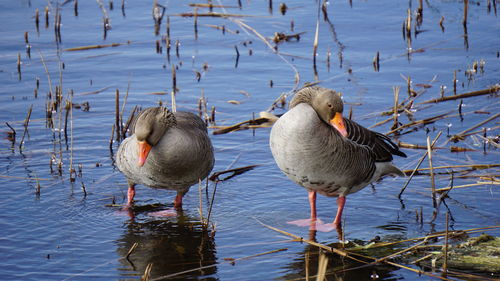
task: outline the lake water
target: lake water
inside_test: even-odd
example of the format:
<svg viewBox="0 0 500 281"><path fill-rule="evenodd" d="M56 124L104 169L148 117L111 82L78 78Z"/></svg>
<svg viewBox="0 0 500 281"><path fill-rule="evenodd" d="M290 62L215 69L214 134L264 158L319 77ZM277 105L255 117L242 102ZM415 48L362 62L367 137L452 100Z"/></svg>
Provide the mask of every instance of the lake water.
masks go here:
<svg viewBox="0 0 500 281"><path fill-rule="evenodd" d="M198 186L193 186L185 198L184 213L177 217L160 219L146 215L152 209L171 207L175 192L138 186L136 200L136 216L133 220L118 211L126 198L127 182L113 163L119 142L109 145L112 127L115 122L115 94L120 91L120 108L128 91L124 112L124 122L135 106L150 107L162 102L170 105L172 86L172 67L176 69L177 109L198 112L198 99L204 94L209 112L215 107L215 126L226 126L250 119L269 108L282 93L289 93L309 81L341 91L354 120L368 127L389 117L379 115L393 107L393 86L401 87L400 100L407 97L407 77L411 77L413 90L422 95L415 102L453 95L453 77L456 70L458 94L482 90L500 82L500 22L494 1L469 1L467 29L462 25L464 5L462 1L424 1L422 23L415 29L418 1L331 1L325 3L329 21L319 15L317 62L314 70L312 57L319 5L314 1L271 2L251 0L213 1L213 12L234 15L230 17L203 17L209 8L189 6L189 1L157 1L166 8L157 36L152 15L153 1L126 1L122 10L122 1L79 1L76 15L73 1L0 1L0 119L2 123L0 146L0 273L2 280L117 280L140 279L148 265L152 264L150 279L188 271L170 278L181 280L259 280L304 278L306 263L315 275L319 250L262 226L261 222L306 238L309 230L285 223L308 216L307 192L283 176L275 164L268 146L269 127L210 136L217 152L214 172L249 165L259 165L255 169L218 184L210 220L216 224L215 237L204 231L200 224ZM415 176L400 200L396 197L407 179L389 178L348 197L344 216L345 240L368 241L379 235L383 241L416 237L445 229L445 212L452 214L451 228L456 230L499 225L498 185L488 184L453 189L432 222L431 182L429 176ZM457 143L444 143L448 135L457 134L500 112L497 96L485 95L462 100L463 121L458 113L461 100L412 107L413 119L419 120L447 113L452 116L399 136L399 141L426 146L427 135L432 139L442 131L433 159L434 166L481 164L498 164L499 154L494 145L483 146L482 132ZM382 265L328 275L331 280L429 280L409 271ZM53 129L47 125L46 106L56 87L62 88L63 99L80 105L88 103L89 109L76 108L69 114L65 139L64 128L66 110L53 111ZM499 167L454 175L453 186L459 186L481 181L477 175L499 175ZM335 199L319 196L318 202L319 217L327 221L332 220L336 210ZM395 158L395 164L403 169L413 169L425 150L403 149L409 158ZM401 30L409 8L412 15L411 49ZM201 191L205 217L215 184L211 182ZM337 232L319 233L315 234L318 242L329 244L338 241ZM498 118L477 128L491 128L486 137L498 137ZM277 45L271 40L275 33L301 34ZM449 187L451 180L449 173L436 176L436 188ZM94 45L115 44L123 45L76 51L66 49ZM330 272L342 267L343 260L333 255L329 267ZM168 56L165 41L168 16L172 46ZM31 106L32 112L22 147L23 123ZM60 43L53 27L57 13L60 17ZM385 133L391 130L392 121L373 129ZM195 17L180 17L180 13L199 13L195 35ZM465 152L449 152L452 145L474 150ZM380 68L375 72L372 62L378 51ZM423 209L423 225L415 219L415 212ZM9 123L17 132L14 142L5 123ZM103 18L109 18L109 28L104 35ZM71 164L77 172L76 180L72 183ZM127 253L134 243L139 244L126 260ZM408 115L403 113L399 122L408 123ZM49 9L48 28L45 22L45 7ZM280 10L281 2L288 6L285 15ZM38 30L34 20L37 8L39 12ZM446 168L439 172L448 172L465 168ZM280 114L286 110L277 108L273 113ZM426 159L421 167L429 167ZM257 254L285 249L264 255Z"/></svg>

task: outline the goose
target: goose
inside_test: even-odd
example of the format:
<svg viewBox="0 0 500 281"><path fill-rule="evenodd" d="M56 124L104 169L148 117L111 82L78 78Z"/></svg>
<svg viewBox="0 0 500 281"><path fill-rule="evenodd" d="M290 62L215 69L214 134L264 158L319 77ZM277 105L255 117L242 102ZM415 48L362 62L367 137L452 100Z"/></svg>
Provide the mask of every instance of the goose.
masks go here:
<svg viewBox="0 0 500 281"><path fill-rule="evenodd" d="M209 138L206 125L202 119L193 113L180 111L173 113L165 107L151 107L140 112L132 129L133 134L124 140L119 146L116 158L117 167L127 178L128 186L126 210L131 207L134 200L136 183L150 187L178 191L173 204L176 210L182 210L182 199L192 185L207 177L214 165L214 156L213 147ZM176 212L170 211L171 215Z"/></svg>
<svg viewBox="0 0 500 281"><path fill-rule="evenodd" d="M349 119L342 117L343 109L343 102L339 93L333 90L316 86L302 88L296 93L289 106L289 110L278 119L271 129L270 138L270 149L277 165L284 174L290 179L307 190L310 207L310 219L300 220L289 222L300 226L310 226L311 230L330 231L334 229L341 230L341 219L347 195L358 191L386 175L405 176L403 172L392 164L393 155L407 157L387 136L370 130ZM330 197L337 197L337 212L333 223L329 225L317 220L316 203L316 193Z"/></svg>

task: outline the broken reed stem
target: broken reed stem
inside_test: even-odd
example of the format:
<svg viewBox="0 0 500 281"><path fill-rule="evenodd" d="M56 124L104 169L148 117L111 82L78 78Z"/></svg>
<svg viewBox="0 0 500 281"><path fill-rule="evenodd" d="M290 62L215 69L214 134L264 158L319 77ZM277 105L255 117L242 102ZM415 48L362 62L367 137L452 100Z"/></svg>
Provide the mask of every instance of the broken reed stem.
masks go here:
<svg viewBox="0 0 500 281"><path fill-rule="evenodd" d="M112 125L111 135L109 143L109 147L111 151L112 149L113 142L115 129L115 124Z"/></svg>
<svg viewBox="0 0 500 281"><path fill-rule="evenodd" d="M176 86L176 70L174 64L172 64L172 83L171 100L171 104L172 112L176 113L176 102L175 97L177 89Z"/></svg>
<svg viewBox="0 0 500 281"><path fill-rule="evenodd" d="M464 7L463 22L462 22L464 26L464 28L467 24L468 7L468 0L464 0Z"/></svg>
<svg viewBox="0 0 500 281"><path fill-rule="evenodd" d="M453 75L453 90L455 96L457 93L457 83L456 70L454 70Z"/></svg>
<svg viewBox="0 0 500 281"><path fill-rule="evenodd" d="M398 86L394 86L396 87L393 87L394 96L393 115L393 124L391 128L391 130L395 129L397 128L399 124L398 119L398 104L400 87Z"/></svg>
<svg viewBox="0 0 500 281"><path fill-rule="evenodd" d="M18 77L20 81L21 79L21 56L19 52L18 51L17 62L17 67Z"/></svg>
<svg viewBox="0 0 500 281"><path fill-rule="evenodd" d="M420 159L417 165L414 169L410 176L398 195L398 197L400 200L403 193L412 179L414 175L419 168L422 163L425 159L428 154L428 151L426 151L422 157ZM431 148L433 147L441 135L442 133L442 131L440 131L432 142L431 144Z"/></svg>
<svg viewBox="0 0 500 281"><path fill-rule="evenodd" d="M202 188L201 179L199 179L199 209L200 221L202 225L202 228L205 229L208 224L205 224L205 220L203 214L202 194Z"/></svg>
<svg viewBox="0 0 500 281"><path fill-rule="evenodd" d="M212 196L208 212L207 222L207 226L209 224L212 211L212 209L216 192L217 188L218 181L215 181L214 188L212 195ZM208 177L206 180L206 190L208 190Z"/></svg>
<svg viewBox="0 0 500 281"><path fill-rule="evenodd" d="M436 195L435 186L434 172L432 166L433 168L432 159L432 147L431 145L429 136L427 136L427 152L429 163L431 179L432 196L433 206L435 209L437 206L437 204L435 196Z"/></svg>
<svg viewBox="0 0 500 281"><path fill-rule="evenodd" d="M29 123L32 111L33 106L32 104L28 110L27 116L23 124L24 128L24 132L20 143L19 146L20 152L22 149L22 148L24 141L25 137L27 133Z"/></svg>
<svg viewBox="0 0 500 281"><path fill-rule="evenodd" d="M4 123L12 130L10 131L12 131L10 135L13 140L13 142L15 142L16 132L16 130L7 122Z"/></svg>
<svg viewBox="0 0 500 281"><path fill-rule="evenodd" d="M197 17L198 12L198 8L196 7L195 6L194 13L194 24L195 40L199 39L198 38L198 15Z"/></svg>
<svg viewBox="0 0 500 281"><path fill-rule="evenodd" d="M316 68L316 60L319 37L319 22L321 7L321 1L318 1L318 10L317 14L316 27L314 40L313 47L313 66L315 70Z"/></svg>
<svg viewBox="0 0 500 281"><path fill-rule="evenodd" d="M125 96L123 100L122 107L120 113L119 119L121 126L120 135L121 133L121 138L123 139L125 138L124 131L126 131L126 128L124 128L123 124L123 116L129 93L131 83L130 79L129 79Z"/></svg>
<svg viewBox="0 0 500 281"><path fill-rule="evenodd" d="M129 259L129 258L133 251L137 248L138 244L138 242L135 242L131 247L127 253L125 257L128 261Z"/></svg>
<svg viewBox="0 0 500 281"><path fill-rule="evenodd" d="M73 167L73 113L72 98L73 96L71 91L70 93L69 107L70 115L70 165L69 169L70 173L70 179L71 181L71 176L74 172L76 173ZM83 181L82 180L82 184L85 195L86 193L85 189L83 185Z"/></svg>
<svg viewBox="0 0 500 281"><path fill-rule="evenodd" d="M378 50L373 60L374 71L379 72L380 62L379 64L380 55Z"/></svg>
<svg viewBox="0 0 500 281"><path fill-rule="evenodd" d="M116 137L116 141L119 142L121 137L120 131L121 126L120 125L120 119L119 100L119 91L120 90L116 89L115 100L115 123Z"/></svg>

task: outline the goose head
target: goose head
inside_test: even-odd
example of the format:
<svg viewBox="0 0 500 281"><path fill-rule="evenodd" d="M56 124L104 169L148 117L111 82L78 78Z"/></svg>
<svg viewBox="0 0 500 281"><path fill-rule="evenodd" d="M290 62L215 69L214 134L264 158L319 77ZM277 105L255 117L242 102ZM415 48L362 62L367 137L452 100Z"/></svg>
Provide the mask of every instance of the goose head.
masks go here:
<svg viewBox="0 0 500 281"><path fill-rule="evenodd" d="M148 156L150 151L161 139L168 129L176 124L175 116L166 107L155 107L153 108L149 108L141 112L137 118L134 128L134 134L136 135L138 147L138 166L143 166Z"/></svg>
<svg viewBox="0 0 500 281"><path fill-rule="evenodd" d="M319 87L309 87L301 90L295 96L290 105L291 108L300 103L307 103L315 110L319 118L337 130L342 136L347 137L348 133L347 133L342 114L343 112L343 102L339 93L333 90Z"/></svg>

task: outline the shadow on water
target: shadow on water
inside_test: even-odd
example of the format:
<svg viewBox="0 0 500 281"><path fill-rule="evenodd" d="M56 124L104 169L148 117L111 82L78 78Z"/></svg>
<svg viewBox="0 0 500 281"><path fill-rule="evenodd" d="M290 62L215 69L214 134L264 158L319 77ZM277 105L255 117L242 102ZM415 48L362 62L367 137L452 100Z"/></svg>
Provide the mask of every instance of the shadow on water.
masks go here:
<svg viewBox="0 0 500 281"><path fill-rule="evenodd" d="M216 276L217 271L216 264L216 253L214 241L202 227L201 223L183 213L175 218L136 218L125 222L123 236L117 240L118 244L117 252L122 257L120 270L122 277L136 278L143 275L149 264L152 264L149 276L149 280L197 268L206 267L201 269L173 277L168 280L197 280L201 278L205 280L219 280ZM133 250L127 260L127 254L136 242L138 246Z"/></svg>

